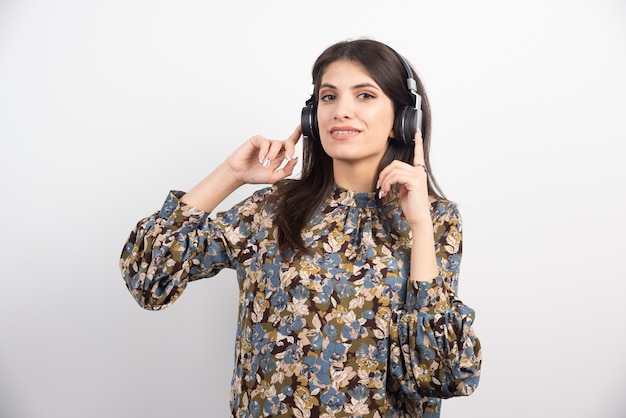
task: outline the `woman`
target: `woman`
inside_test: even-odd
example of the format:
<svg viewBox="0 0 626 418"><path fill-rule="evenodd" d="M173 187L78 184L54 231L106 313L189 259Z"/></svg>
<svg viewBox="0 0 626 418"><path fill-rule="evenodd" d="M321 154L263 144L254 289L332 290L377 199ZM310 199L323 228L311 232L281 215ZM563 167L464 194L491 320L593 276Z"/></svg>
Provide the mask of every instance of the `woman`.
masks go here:
<svg viewBox="0 0 626 418"><path fill-rule="evenodd" d="M231 401L233 417L287 416L302 417L439 417L441 398L471 394L478 384L481 360L480 344L472 329L474 312L456 297L461 247L461 223L456 205L444 198L429 170L430 109L422 84L409 64L385 43L364 39L332 44L317 60L313 68L314 93L303 110L302 123L287 140L280 141L253 136L188 193L172 191L160 211L140 221L124 247L120 266L129 290L143 308L157 310L173 304L190 281L213 276L223 268L235 268L239 282L240 300ZM210 217L209 213L227 196L244 183L271 183L229 210ZM296 165L295 146L304 130L302 178L288 179ZM417 119L423 111L423 124Z"/></svg>

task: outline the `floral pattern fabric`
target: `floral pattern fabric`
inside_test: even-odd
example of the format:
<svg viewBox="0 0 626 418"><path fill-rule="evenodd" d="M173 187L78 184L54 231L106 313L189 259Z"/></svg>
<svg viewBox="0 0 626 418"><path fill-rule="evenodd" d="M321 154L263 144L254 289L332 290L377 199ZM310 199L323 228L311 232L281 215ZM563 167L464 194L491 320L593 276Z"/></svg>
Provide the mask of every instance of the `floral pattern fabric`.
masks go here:
<svg viewBox="0 0 626 418"><path fill-rule="evenodd" d="M431 203L439 275L430 282L413 282L409 280L411 231L395 197L378 200L374 193L359 193L337 187L301 233L310 254L300 255L279 252L277 241L275 187L265 187L229 210L211 216L179 201L183 192L171 191L160 211L140 221L124 246L120 263L122 274L132 295L143 308L159 311L173 303L191 281L213 276L224 268L235 269L239 284L239 308L231 398L232 417L439 417L441 398L471 394L478 385L481 361L480 343L473 330L474 311L456 297L462 246L462 227L457 205L444 199Z"/></svg>

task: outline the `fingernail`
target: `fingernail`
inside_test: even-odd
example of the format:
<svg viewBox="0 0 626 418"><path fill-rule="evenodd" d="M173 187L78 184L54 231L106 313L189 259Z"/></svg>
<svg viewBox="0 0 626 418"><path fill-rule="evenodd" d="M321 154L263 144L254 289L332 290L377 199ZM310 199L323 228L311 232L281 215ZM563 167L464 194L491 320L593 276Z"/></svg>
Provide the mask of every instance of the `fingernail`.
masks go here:
<svg viewBox="0 0 626 418"><path fill-rule="evenodd" d="M378 198L381 199L383 195L383 190L381 190L383 189L379 190L378 194Z"/></svg>
<svg viewBox="0 0 626 418"><path fill-rule="evenodd" d="M271 159L269 158L267 158L263 163L263 167L267 168L267 166L268 168L271 162Z"/></svg>
<svg viewBox="0 0 626 418"><path fill-rule="evenodd" d="M288 162L292 160L292 158L291 157L287 155L285 158Z"/></svg>
<svg viewBox="0 0 626 418"><path fill-rule="evenodd" d="M380 187L380 180L377 180L376 187L376 189L379 189Z"/></svg>

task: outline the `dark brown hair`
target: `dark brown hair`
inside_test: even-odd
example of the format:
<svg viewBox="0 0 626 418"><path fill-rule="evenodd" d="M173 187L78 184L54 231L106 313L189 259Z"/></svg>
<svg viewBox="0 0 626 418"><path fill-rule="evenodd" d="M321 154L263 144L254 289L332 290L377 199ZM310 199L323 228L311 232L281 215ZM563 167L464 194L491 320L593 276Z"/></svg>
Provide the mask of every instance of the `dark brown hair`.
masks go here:
<svg viewBox="0 0 626 418"><path fill-rule="evenodd" d="M278 183L278 192L277 197L279 214L277 218L278 232L278 239L280 250L306 251L301 235L302 230L318 208L331 193L334 185L333 162L321 145L321 141L305 139L303 146L302 173L300 180L284 180ZM361 64L383 91L393 102L395 111L404 106L413 106L414 102L406 87L406 70L395 52L387 45L378 41L366 39L339 42L330 46L321 54L313 65L312 74L314 89L313 98L316 105L318 101L318 93L324 71L332 63L339 60L348 60ZM417 87L418 93L422 96L423 126L422 134L423 138L425 163L428 175L428 194L438 198L445 197L432 175L429 158L431 122L430 105L423 85L415 70L411 68ZM387 150L380 162L378 173L395 159L412 164L413 160L414 148L390 138Z"/></svg>

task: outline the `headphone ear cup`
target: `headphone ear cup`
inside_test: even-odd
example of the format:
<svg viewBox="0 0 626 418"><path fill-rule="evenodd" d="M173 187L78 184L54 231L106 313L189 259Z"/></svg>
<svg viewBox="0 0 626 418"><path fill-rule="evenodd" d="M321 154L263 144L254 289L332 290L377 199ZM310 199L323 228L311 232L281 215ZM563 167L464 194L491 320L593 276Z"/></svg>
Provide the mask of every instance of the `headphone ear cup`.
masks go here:
<svg viewBox="0 0 626 418"><path fill-rule="evenodd" d="M394 122L394 129L395 139L406 145L414 145L414 138L417 131L418 117L418 110L409 106L403 106L396 114Z"/></svg>
<svg viewBox="0 0 626 418"><path fill-rule="evenodd" d="M308 138L312 140L319 140L319 129L317 119L317 111L316 106L311 104L303 107L301 114L301 124L302 132L303 136Z"/></svg>

